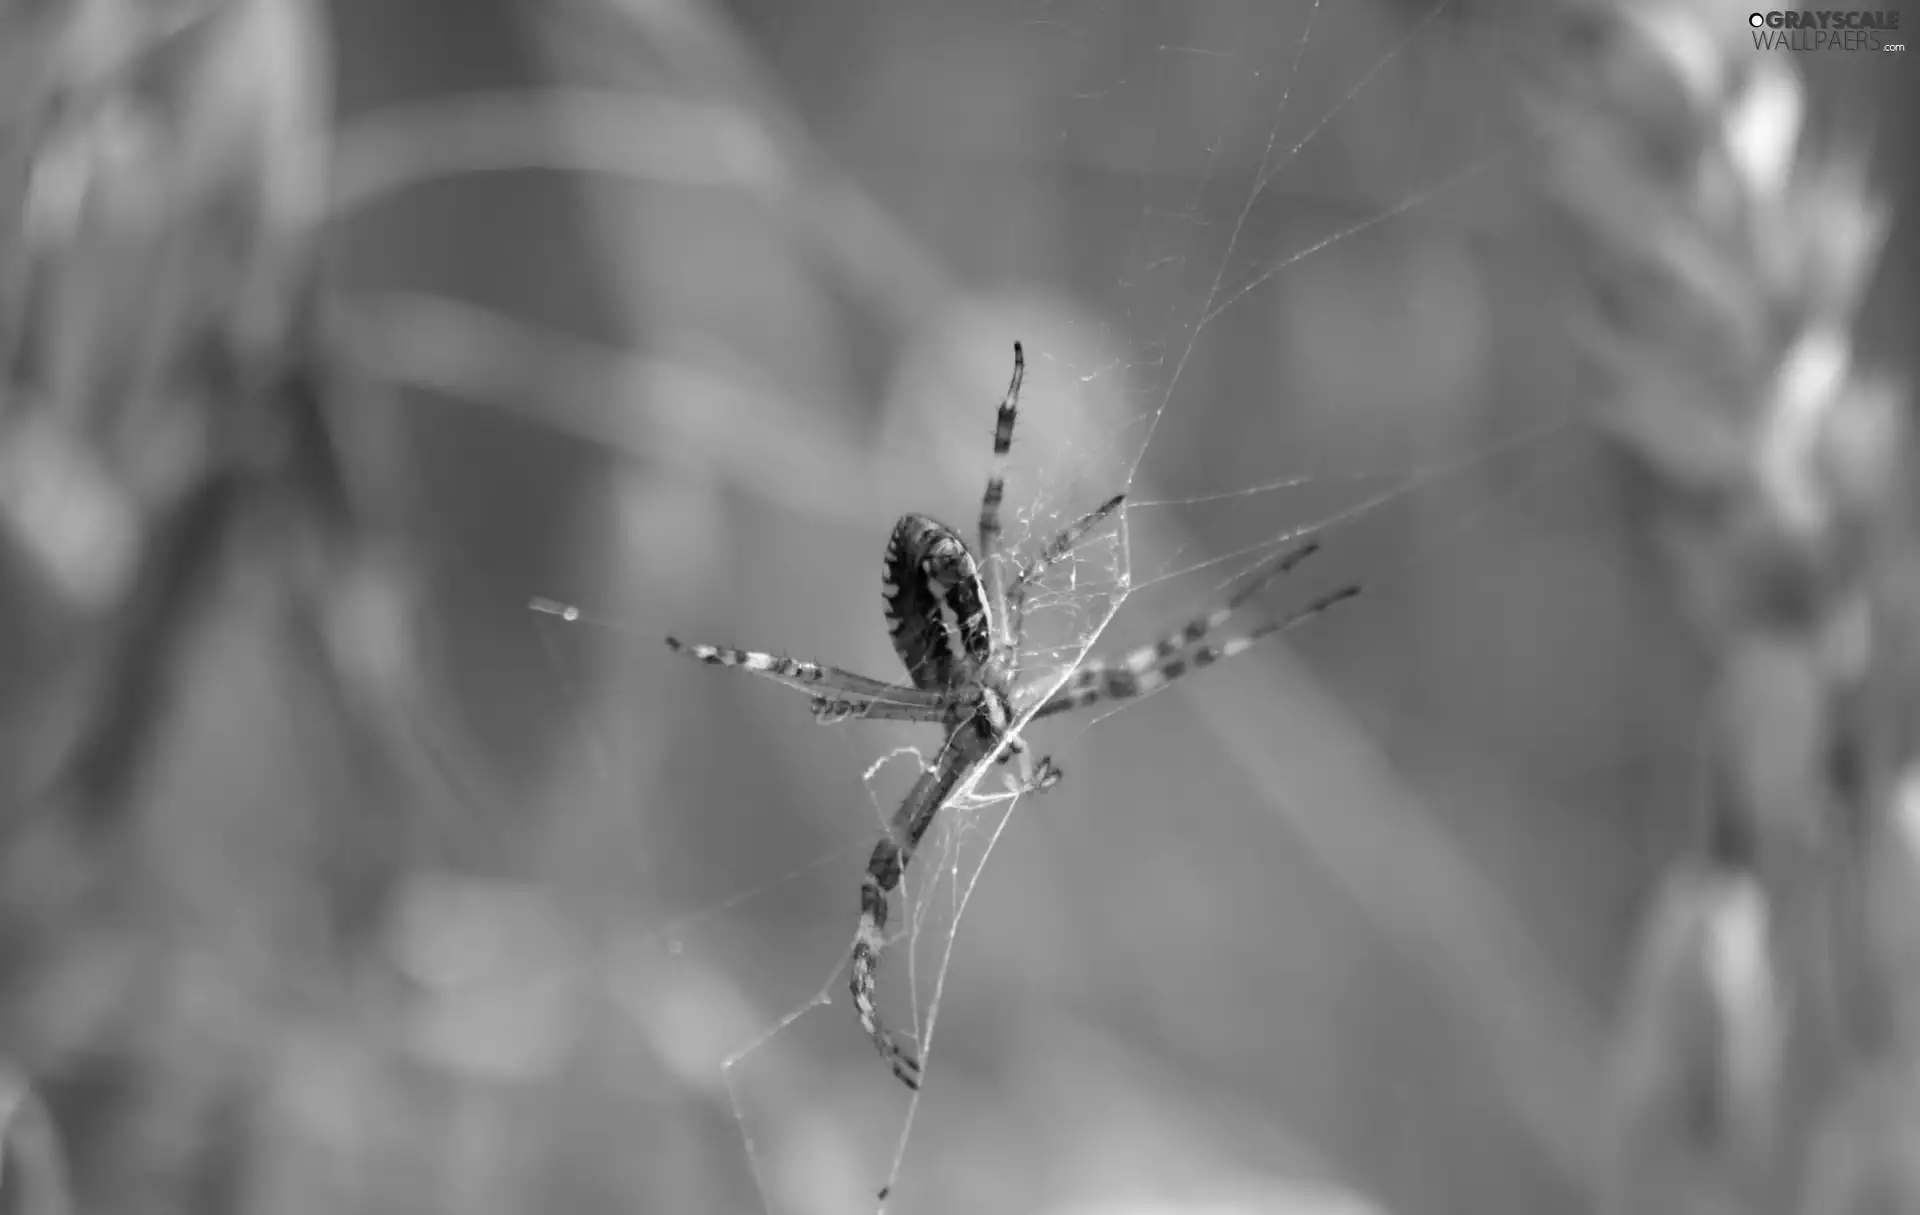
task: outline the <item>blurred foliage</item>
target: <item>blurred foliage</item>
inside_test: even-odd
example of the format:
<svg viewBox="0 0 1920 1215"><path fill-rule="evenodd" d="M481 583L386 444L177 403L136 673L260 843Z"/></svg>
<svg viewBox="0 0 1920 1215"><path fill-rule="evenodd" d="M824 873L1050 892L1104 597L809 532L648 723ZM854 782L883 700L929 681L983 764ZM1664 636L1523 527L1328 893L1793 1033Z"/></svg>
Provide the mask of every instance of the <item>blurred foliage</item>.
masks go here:
<svg viewBox="0 0 1920 1215"><path fill-rule="evenodd" d="M1811 1215L1920 1210L1920 1094L1912 1010L1920 979L1911 945L1920 844L1920 761L1913 640L1920 620L1913 408L1903 384L1856 351L1858 321L1874 287L1890 217L1868 182L1864 148L1811 92L1791 58L1758 53L1719 5L1703 3L1576 8L1563 23L1581 49L1558 60L1580 66L1534 87L1561 140L1549 159L1548 192L1563 208L1586 296L1576 318L1594 380L1593 416L1641 471L1650 529L1713 666L1705 718L1700 839L1658 891L1624 1019L1615 1081L1621 1156L1610 1186L1610 1210L1790 1212Z"/></svg>

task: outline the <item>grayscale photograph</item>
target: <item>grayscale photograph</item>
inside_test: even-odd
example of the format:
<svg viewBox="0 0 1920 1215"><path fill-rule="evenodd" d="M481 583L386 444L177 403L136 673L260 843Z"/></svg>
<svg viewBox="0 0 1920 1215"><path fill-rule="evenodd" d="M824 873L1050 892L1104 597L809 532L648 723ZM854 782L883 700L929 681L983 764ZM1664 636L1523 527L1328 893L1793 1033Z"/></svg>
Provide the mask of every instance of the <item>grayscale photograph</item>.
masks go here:
<svg viewBox="0 0 1920 1215"><path fill-rule="evenodd" d="M0 1215L1920 1215L1920 74L1918 6L1757 10L1716 0L0 0Z"/></svg>

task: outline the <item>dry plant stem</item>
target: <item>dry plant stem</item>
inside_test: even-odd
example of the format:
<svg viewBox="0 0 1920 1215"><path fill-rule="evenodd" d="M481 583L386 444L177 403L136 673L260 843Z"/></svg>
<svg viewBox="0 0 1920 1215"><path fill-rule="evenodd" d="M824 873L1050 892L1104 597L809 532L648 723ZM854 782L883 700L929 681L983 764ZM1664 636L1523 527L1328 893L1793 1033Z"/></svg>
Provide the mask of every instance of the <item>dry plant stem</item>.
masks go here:
<svg viewBox="0 0 1920 1215"><path fill-rule="evenodd" d="M1920 760L1920 578L1915 575L1912 420L1899 392L1853 366L1849 335L1884 226L1858 164L1809 138L1808 95L1788 56L1753 52L1741 11L1700 0L1669 4L1593 0L1564 8L1561 47L1531 93L1552 135L1545 170L1587 294L1583 319L1598 422L1646 479L1655 538L1717 674L1706 731L1701 846L1677 865L1655 902L1627 1004L1615 1072L1618 1151L1607 1202L1613 1211L1843 1212L1920 1209L1920 954L1915 939Z"/></svg>

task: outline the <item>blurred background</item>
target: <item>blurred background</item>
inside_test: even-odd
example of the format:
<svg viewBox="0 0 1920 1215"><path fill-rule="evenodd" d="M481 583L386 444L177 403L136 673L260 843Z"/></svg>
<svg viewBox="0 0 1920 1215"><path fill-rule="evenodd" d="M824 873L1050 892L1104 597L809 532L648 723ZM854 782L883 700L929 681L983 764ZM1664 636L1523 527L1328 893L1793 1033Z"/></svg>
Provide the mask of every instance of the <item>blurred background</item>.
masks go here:
<svg viewBox="0 0 1920 1215"><path fill-rule="evenodd" d="M1646 891L1692 834L1701 671L1635 529L1634 485L1586 429L1560 300L1570 273L1530 183L1539 140L1512 97L1524 32L1500 9L1429 3L928 2L11 0L0 3L0 334L9 368L0 451L0 751L9 818L0 841L0 1045L13 1132L1 1195L32 1212L53 1126L83 1211L837 1211L898 1211L1527 1213L1584 1209L1599 1153L1603 1054ZM972 530L1014 339L1030 363L1008 492L1010 537L1034 542L1123 488L1130 505L1047 585L1036 670L1153 640L1307 530L1324 550L1247 609L1250 624L1356 579L1364 594L1320 620L1148 699L1039 724L1028 737L1068 773L1047 796L951 807L898 898L881 1006L927 1042L927 1087L911 1101L861 1034L843 988L865 858L934 730L812 722L801 694L669 654L662 636L771 650L898 678L880 611L879 556L894 519L912 509ZM1914 112L1914 73L1856 57L1812 70L1813 96L1851 119L1896 216L1862 356L1889 362L1913 324L1912 166L1894 115Z"/></svg>

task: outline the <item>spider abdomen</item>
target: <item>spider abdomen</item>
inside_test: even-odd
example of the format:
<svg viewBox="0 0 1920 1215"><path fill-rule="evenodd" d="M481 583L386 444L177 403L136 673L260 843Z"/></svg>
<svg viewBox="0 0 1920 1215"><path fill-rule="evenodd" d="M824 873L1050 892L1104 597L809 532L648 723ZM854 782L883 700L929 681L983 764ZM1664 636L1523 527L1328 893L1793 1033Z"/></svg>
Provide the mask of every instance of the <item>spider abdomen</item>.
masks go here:
<svg viewBox="0 0 1920 1215"><path fill-rule="evenodd" d="M908 514L901 517L890 536L884 557L883 592L887 627L895 649L916 687L927 689L950 688L987 662L991 653L991 634L984 587L974 555L955 530L927 515Z"/></svg>

